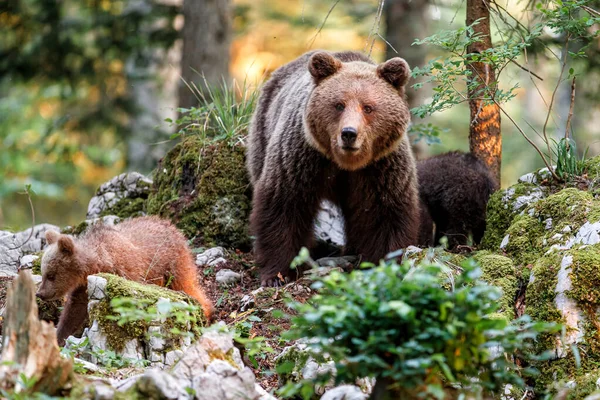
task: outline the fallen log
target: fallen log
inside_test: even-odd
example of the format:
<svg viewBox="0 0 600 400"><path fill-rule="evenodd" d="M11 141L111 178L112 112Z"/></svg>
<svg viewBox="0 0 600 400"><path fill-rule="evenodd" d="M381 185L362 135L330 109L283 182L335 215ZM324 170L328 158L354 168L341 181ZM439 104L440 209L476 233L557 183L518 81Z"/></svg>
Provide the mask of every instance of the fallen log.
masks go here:
<svg viewBox="0 0 600 400"><path fill-rule="evenodd" d="M0 359L0 389L5 393L21 393L25 394L42 393L49 395L56 395L71 380L73 372L72 360L61 356L56 337L55 329L52 324L38 319L38 309L35 296L36 288L29 271L24 270L20 272L8 291L3 329L2 352Z"/></svg>

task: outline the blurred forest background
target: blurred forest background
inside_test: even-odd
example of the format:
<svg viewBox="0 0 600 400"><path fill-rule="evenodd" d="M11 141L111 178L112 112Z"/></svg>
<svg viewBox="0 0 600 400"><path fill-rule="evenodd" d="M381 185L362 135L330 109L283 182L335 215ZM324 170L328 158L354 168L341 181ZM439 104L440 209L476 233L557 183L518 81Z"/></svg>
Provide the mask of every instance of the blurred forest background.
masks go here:
<svg viewBox="0 0 600 400"><path fill-rule="evenodd" d="M465 0L385 0L382 9L376 0L0 0L0 229L23 229L32 222L27 197L22 193L26 183L31 185L37 221L63 225L79 223L85 216L87 204L99 184L124 171L151 172L159 158L173 145L171 138L180 109L198 104L187 84L194 82L202 88L204 75L208 84L219 85L223 79L257 85L274 69L311 49L368 51L378 63L397 54L406 59L412 67L423 66L429 59L445 55L437 48L411 45L418 38L424 38L443 29L455 29L465 26ZM552 96L560 71L560 64L549 60L545 50L532 48L526 59L522 55L518 62L544 79L533 79L531 73L512 63L501 73L500 87L519 86L505 109L531 135L545 123L548 99ZM579 153L600 154L600 45L596 42L586 49L587 58L568 64L580 76L572 128ZM430 123L441 128L440 143L418 143L419 158L454 149L468 150L469 107L466 102L421 121L414 117L413 123ZM503 116L503 185L543 164L535 151ZM549 124L557 139L563 136L570 103L570 82L565 79L556 92L556 106ZM524 2L501 1L494 3L514 16L513 24L528 26L532 21L533 6ZM426 84L422 89L408 93L412 108L429 100L432 88ZM550 31L543 33L549 49L562 47L565 38ZM493 43L506 40L498 26L501 17L492 14ZM576 52L578 44L574 42L569 49Z"/></svg>

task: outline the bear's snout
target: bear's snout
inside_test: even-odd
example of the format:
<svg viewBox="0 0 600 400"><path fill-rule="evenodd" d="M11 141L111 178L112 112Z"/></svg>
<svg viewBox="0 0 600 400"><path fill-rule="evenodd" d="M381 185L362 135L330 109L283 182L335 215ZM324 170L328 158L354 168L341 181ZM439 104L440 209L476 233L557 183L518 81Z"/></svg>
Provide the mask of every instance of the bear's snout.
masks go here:
<svg viewBox="0 0 600 400"><path fill-rule="evenodd" d="M343 145L344 150L356 150L355 144L357 136L357 131L355 128L351 127L344 127L341 131L341 137Z"/></svg>

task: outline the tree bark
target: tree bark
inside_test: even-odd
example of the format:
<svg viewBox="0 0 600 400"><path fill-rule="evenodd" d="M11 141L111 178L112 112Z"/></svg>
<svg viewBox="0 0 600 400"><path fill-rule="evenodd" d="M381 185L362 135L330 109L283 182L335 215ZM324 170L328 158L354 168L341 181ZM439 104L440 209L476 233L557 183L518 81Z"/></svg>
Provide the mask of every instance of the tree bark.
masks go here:
<svg viewBox="0 0 600 400"><path fill-rule="evenodd" d="M428 35L428 18L426 18L426 14L429 4L429 0L387 0L384 5L384 13L386 30L384 36L391 46L386 46L386 60L398 56L405 59L411 68L424 66L427 50L425 46L411 46L416 39L422 39ZM411 108L420 105L424 97L424 90L415 90L408 86L406 91Z"/></svg>
<svg viewBox="0 0 600 400"><path fill-rule="evenodd" d="M472 75L470 79L476 82L477 86L469 90L470 123L469 140L471 153L484 162L489 168L500 184L501 175L501 159L502 143L500 110L498 105L494 103L486 105L481 98L494 96L497 85L494 69L488 64L477 62L469 65ZM467 0L467 13L466 22L467 26L479 19L479 24L474 26L474 33L482 35L481 40L469 46L467 50L469 54L480 53L492 47L490 28L489 10L485 0Z"/></svg>
<svg viewBox="0 0 600 400"><path fill-rule="evenodd" d="M230 0L184 0L183 10L184 18L184 26L182 31L183 43L183 48L181 64L181 81L179 87L179 107L187 108L198 105L198 100L185 82L192 86L192 81L202 92L205 88L203 80L202 73L210 86L220 85L223 79L229 79L230 44L231 38L231 7Z"/></svg>
<svg viewBox="0 0 600 400"><path fill-rule="evenodd" d="M3 345L0 361L0 387L9 392L28 394L39 392L52 396L58 393L68 382L72 376L72 363L70 359L61 357L53 324L38 320L38 309L35 296L36 288L29 271L21 271L8 291L2 341ZM20 378L19 374L24 374L32 385L23 385L24 380Z"/></svg>

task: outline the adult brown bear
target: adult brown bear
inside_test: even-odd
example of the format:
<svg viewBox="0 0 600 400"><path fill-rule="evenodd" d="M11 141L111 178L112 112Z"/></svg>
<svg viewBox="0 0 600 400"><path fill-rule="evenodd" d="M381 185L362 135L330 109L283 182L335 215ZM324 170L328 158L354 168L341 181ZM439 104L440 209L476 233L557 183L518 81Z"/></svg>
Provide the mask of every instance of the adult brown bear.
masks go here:
<svg viewBox="0 0 600 400"><path fill-rule="evenodd" d="M404 89L410 74L409 65L402 58L394 58L378 65L362 54L355 52L332 53L318 51L308 53L276 70L263 87L250 130L247 164L254 190L251 229L255 236L255 256L260 269L262 285L275 286L296 277L297 272L290 269L290 263L303 246L310 246L313 239L313 223L322 199L328 199L339 205L344 216L347 253L362 255L364 260L376 262L389 252L416 243L419 229L419 209L415 163L406 132L410 117Z"/></svg>

